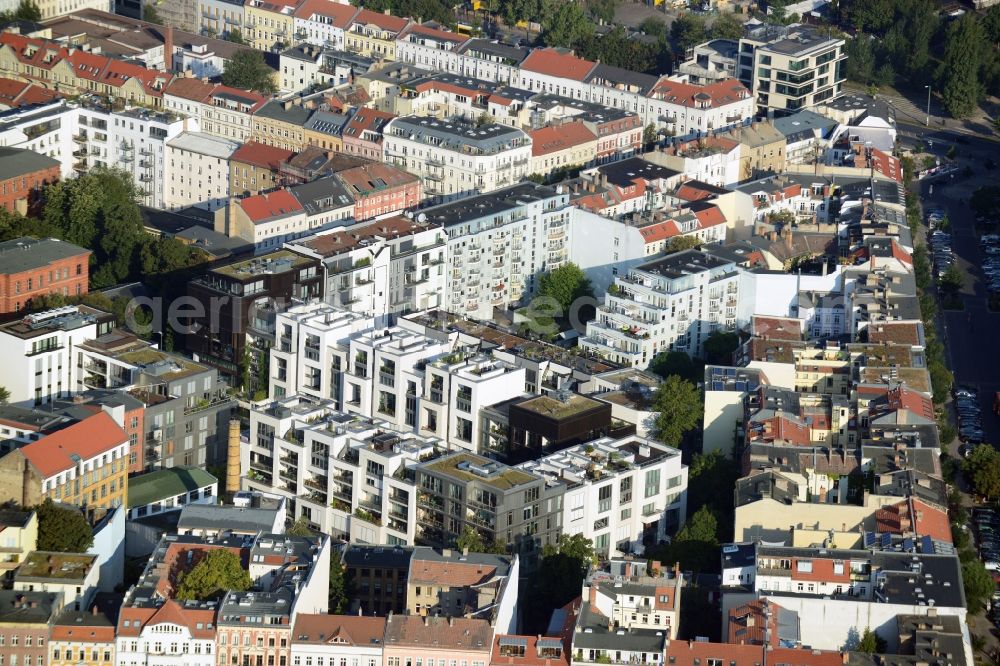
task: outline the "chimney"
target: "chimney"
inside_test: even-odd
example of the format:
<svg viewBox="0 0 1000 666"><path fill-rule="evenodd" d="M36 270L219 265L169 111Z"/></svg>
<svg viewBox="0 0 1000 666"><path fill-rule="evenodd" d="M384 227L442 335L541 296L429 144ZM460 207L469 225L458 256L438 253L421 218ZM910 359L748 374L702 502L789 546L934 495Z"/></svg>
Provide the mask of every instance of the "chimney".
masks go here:
<svg viewBox="0 0 1000 666"><path fill-rule="evenodd" d="M93 616L97 616L98 614L98 606L95 604L94 604L91 610L92 610L92 614Z"/></svg>
<svg viewBox="0 0 1000 666"><path fill-rule="evenodd" d="M591 606L591 610L595 612L598 610L597 603L597 594L598 596L597 588L595 584L591 584L589 588L589 595L588 599Z"/></svg>
<svg viewBox="0 0 1000 666"><path fill-rule="evenodd" d="M466 545L466 547L464 547L462 553L463 553L463 557L467 557L469 553L469 549Z"/></svg>
<svg viewBox="0 0 1000 666"><path fill-rule="evenodd" d="M169 25L165 28L164 39L164 71L168 73L173 73L173 27Z"/></svg>

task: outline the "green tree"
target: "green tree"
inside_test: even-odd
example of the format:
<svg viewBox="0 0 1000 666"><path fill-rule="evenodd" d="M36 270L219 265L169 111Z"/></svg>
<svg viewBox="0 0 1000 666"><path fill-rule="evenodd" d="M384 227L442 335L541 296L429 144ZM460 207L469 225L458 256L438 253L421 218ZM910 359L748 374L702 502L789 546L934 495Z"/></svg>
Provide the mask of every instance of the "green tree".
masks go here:
<svg viewBox="0 0 1000 666"><path fill-rule="evenodd" d="M978 558L974 557L962 563L962 576L968 611L974 614L980 613L984 608L996 590L996 584L990 574Z"/></svg>
<svg viewBox="0 0 1000 666"><path fill-rule="evenodd" d="M241 45L246 45L247 43L243 36L241 31L237 28L232 28L226 35L226 40L233 43Z"/></svg>
<svg viewBox="0 0 1000 666"><path fill-rule="evenodd" d="M159 25L165 25L159 15L155 5L151 3L147 4L143 4L141 14L142 20Z"/></svg>
<svg viewBox="0 0 1000 666"><path fill-rule="evenodd" d="M665 567L676 562L683 571L710 572L718 569L718 548L719 544L717 536L718 526L716 517L710 507L702 506L688 520L668 545L655 546L651 548L648 557L659 560Z"/></svg>
<svg viewBox="0 0 1000 666"><path fill-rule="evenodd" d="M678 533L675 539L677 541L696 541L705 542L714 545L718 545L717 529L718 525L716 517L708 507L702 506L684 525Z"/></svg>
<svg viewBox="0 0 1000 666"><path fill-rule="evenodd" d="M253 90L269 96L277 91L274 79L274 72L266 63L262 52L257 50L245 49L238 51L226 61L222 76L222 82L226 85L245 90Z"/></svg>
<svg viewBox="0 0 1000 666"><path fill-rule="evenodd" d="M457 539L456 544L457 548L464 552L467 548L468 552L481 553L486 551L486 547L483 539L477 530L466 524L461 533Z"/></svg>
<svg viewBox="0 0 1000 666"><path fill-rule="evenodd" d="M647 35L661 39L665 39L668 35L668 31L666 23L657 17L648 17L642 21L639 27L640 31Z"/></svg>
<svg viewBox="0 0 1000 666"><path fill-rule="evenodd" d="M863 633L857 648L858 651L869 654L880 654L885 652L887 646L886 641L868 628L867 626Z"/></svg>
<svg viewBox="0 0 1000 666"><path fill-rule="evenodd" d="M573 48L594 34L594 23L590 20L579 4L568 2L555 3L546 3L542 16L542 33L541 38L545 45L558 47Z"/></svg>
<svg viewBox="0 0 1000 666"><path fill-rule="evenodd" d="M308 520L304 516L300 516L293 524L293 525L286 530L286 534L293 536L306 537L314 536L314 532L309 526Z"/></svg>
<svg viewBox="0 0 1000 666"><path fill-rule="evenodd" d="M743 34L743 25L732 13L725 13L720 15L712 24L710 30L710 34L713 39L719 39L738 40Z"/></svg>
<svg viewBox="0 0 1000 666"><path fill-rule="evenodd" d="M700 246L701 240L695 236L686 236L682 235L671 238L666 249L667 253L673 253L695 248Z"/></svg>
<svg viewBox="0 0 1000 666"><path fill-rule="evenodd" d="M987 185L977 188L973 193L970 199L969 204L975 213L982 216L990 218L1000 216L1000 186Z"/></svg>
<svg viewBox="0 0 1000 666"><path fill-rule="evenodd" d="M41 11L36 2L32 0L21 0L16 9L12 12L0 14L0 21L17 20L36 22L40 22L42 18Z"/></svg>
<svg viewBox="0 0 1000 666"><path fill-rule="evenodd" d="M670 36L675 52L684 53L689 49L702 42L706 39L708 33L706 28L705 21L700 15L688 12L682 14L671 24Z"/></svg>
<svg viewBox="0 0 1000 666"><path fill-rule="evenodd" d="M10 398L10 391L6 387L0 386L0 404L7 404Z"/></svg>
<svg viewBox="0 0 1000 666"><path fill-rule="evenodd" d="M852 10L851 15L851 21L858 30L868 33L881 34L890 27L894 19L894 6L892 0L864 0L851 3Z"/></svg>
<svg viewBox="0 0 1000 666"><path fill-rule="evenodd" d="M970 454L963 462L963 470L975 493L989 499L1000 497L1000 454L991 445L983 444L974 448Z"/></svg>
<svg viewBox="0 0 1000 666"><path fill-rule="evenodd" d="M948 294L955 294L961 290L964 285L964 276L959 268L954 263L940 276L940 285L942 290Z"/></svg>
<svg viewBox="0 0 1000 666"><path fill-rule="evenodd" d="M655 422L658 439L669 445L678 447L684 434L700 425L703 414L703 407L701 395L695 384L676 376L668 376L657 392L654 407L658 413Z"/></svg>
<svg viewBox="0 0 1000 666"><path fill-rule="evenodd" d="M51 499L46 498L44 502L36 508L38 527L37 549L45 551L76 553L86 552L93 542L93 532L82 512L74 508L59 506L53 503Z"/></svg>
<svg viewBox="0 0 1000 666"><path fill-rule="evenodd" d="M664 378L671 376L677 376L692 382L703 381L703 366L691 358L687 353L679 351L668 351L659 353L653 358L648 367L650 371Z"/></svg>
<svg viewBox="0 0 1000 666"><path fill-rule="evenodd" d="M868 84L874 80L875 76L876 63L875 42L869 35L859 34L856 38L847 40L844 49L847 56L846 65L846 77L855 83Z"/></svg>
<svg viewBox="0 0 1000 666"><path fill-rule="evenodd" d="M982 24L987 40L994 45L1000 47L1000 5L993 5L987 11L982 20Z"/></svg>
<svg viewBox="0 0 1000 666"><path fill-rule="evenodd" d="M541 276L537 293L537 297L547 297L555 300L562 309L564 315L568 314L574 302L578 299L586 297L593 297L591 283L582 270L575 263L569 262Z"/></svg>
<svg viewBox="0 0 1000 666"><path fill-rule="evenodd" d="M328 610L330 614L345 614L353 592L346 573L346 568L342 560L342 552L338 549L332 549L330 557L329 596Z"/></svg>
<svg viewBox="0 0 1000 666"><path fill-rule="evenodd" d="M707 363L719 365L733 365L732 355L739 348L740 342L739 334L733 332L715 331L709 335L704 345L704 355Z"/></svg>
<svg viewBox="0 0 1000 666"><path fill-rule="evenodd" d="M561 534L555 544L548 544L543 547L541 560L538 567L529 580L529 596L524 608L525 626L533 628L546 624L553 608L560 608L579 595L583 579L589 567L597 562L597 555L594 550L592 542L579 534L571 535Z"/></svg>
<svg viewBox="0 0 1000 666"><path fill-rule="evenodd" d="M932 396L934 404L942 404L947 401L952 386L954 381L953 374L940 358L933 358L928 364L928 369L932 385Z"/></svg>
<svg viewBox="0 0 1000 666"><path fill-rule="evenodd" d="M651 123L646 125L643 132L643 143L647 150L651 149L653 145L658 140L658 132L655 124Z"/></svg>
<svg viewBox="0 0 1000 666"><path fill-rule="evenodd" d="M252 581L249 572L244 569L238 555L226 549L210 549L188 572L179 574L179 582L175 596L180 601L217 599L229 591L246 591L251 587Z"/></svg>
<svg viewBox="0 0 1000 666"><path fill-rule="evenodd" d="M947 111L955 118L962 118L972 114L983 91L979 77L981 62L981 45L985 39L982 27L974 14L966 14L948 28L939 84L942 88L942 100Z"/></svg>
<svg viewBox="0 0 1000 666"><path fill-rule="evenodd" d="M586 4L587 12L593 19L602 21L607 24L613 23L617 6L617 0L587 0Z"/></svg>

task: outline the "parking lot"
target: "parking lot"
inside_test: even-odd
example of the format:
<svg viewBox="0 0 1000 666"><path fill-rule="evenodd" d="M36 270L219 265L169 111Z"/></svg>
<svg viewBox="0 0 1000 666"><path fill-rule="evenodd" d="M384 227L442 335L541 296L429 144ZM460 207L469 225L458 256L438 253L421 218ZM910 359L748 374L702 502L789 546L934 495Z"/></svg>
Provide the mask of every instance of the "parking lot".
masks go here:
<svg viewBox="0 0 1000 666"><path fill-rule="evenodd" d="M984 437L982 417L982 412L978 390L973 387L967 387L958 385L953 389L954 406L956 413L958 425L959 438L963 443L960 452L963 457L967 457L973 446L980 444L984 441Z"/></svg>

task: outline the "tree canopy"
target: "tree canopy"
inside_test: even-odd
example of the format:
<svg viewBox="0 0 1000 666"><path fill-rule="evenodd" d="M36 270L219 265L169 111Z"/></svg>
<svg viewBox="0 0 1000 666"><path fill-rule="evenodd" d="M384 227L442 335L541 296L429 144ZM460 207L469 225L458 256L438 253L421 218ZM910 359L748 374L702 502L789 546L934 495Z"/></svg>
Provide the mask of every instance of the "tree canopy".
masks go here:
<svg viewBox="0 0 1000 666"><path fill-rule="evenodd" d="M593 296L591 283L582 270L575 263L569 262L558 268L542 275L540 279L537 297L548 297L554 299L562 309L564 315L568 315L574 302L580 298Z"/></svg>
<svg viewBox="0 0 1000 666"><path fill-rule="evenodd" d="M980 78L981 56L985 35L977 17L972 14L966 14L950 26L948 30L941 74L942 100L946 109L953 117L960 118L970 115L976 107L983 90Z"/></svg>
<svg viewBox="0 0 1000 666"><path fill-rule="evenodd" d="M886 641L876 634L868 627L866 627L857 646L857 651L869 654L873 654L884 653L887 646Z"/></svg>
<svg viewBox="0 0 1000 666"><path fill-rule="evenodd" d="M664 378L675 375L691 382L701 381L703 377L703 364L684 352L676 351L660 352L653 358L648 367L650 371Z"/></svg>
<svg viewBox="0 0 1000 666"><path fill-rule="evenodd" d="M38 532L37 545L38 550L57 552L76 553L86 552L93 542L93 532L82 512L73 508L59 506L53 503L51 499L47 498L37 509Z"/></svg>
<svg viewBox="0 0 1000 666"><path fill-rule="evenodd" d="M274 78L274 72L265 62L263 53L254 49L241 49L226 61L222 76L222 81L225 85L245 90L253 90L265 95L270 95L276 92L277 88Z"/></svg>
<svg viewBox="0 0 1000 666"><path fill-rule="evenodd" d="M331 550L330 561L329 590L329 600L328 609L331 614L342 614L346 612L353 592L351 584L346 574L346 568L343 563L341 551L335 548Z"/></svg>
<svg viewBox="0 0 1000 666"><path fill-rule="evenodd" d="M252 581L249 572L243 568L240 557L225 548L210 549L195 566L185 573L180 573L176 596L179 601L217 599L229 591L246 591L251 587Z"/></svg>
<svg viewBox="0 0 1000 666"><path fill-rule="evenodd" d="M732 365L732 354L739 348L740 342L739 336L736 332L716 331L709 335L704 345L704 354L706 362L710 364L723 365Z"/></svg>
<svg viewBox="0 0 1000 666"><path fill-rule="evenodd" d="M671 446L678 446L684 434L700 425L703 414L703 405L699 389L691 382L675 376L668 376L657 392L654 406L654 410L658 412L655 423L658 439Z"/></svg>
<svg viewBox="0 0 1000 666"><path fill-rule="evenodd" d="M968 611L974 614L981 612L996 590L996 584L990 573L985 568L982 562L975 556L962 563L962 576Z"/></svg>
<svg viewBox="0 0 1000 666"><path fill-rule="evenodd" d="M39 6L32 0L20 0L17 7L12 11L0 12L0 23L19 20L38 22L43 18Z"/></svg>
<svg viewBox="0 0 1000 666"><path fill-rule="evenodd" d="M718 570L718 522L710 507L702 506L688 520L668 545L657 546L653 548L650 557L659 561L665 566L677 563L683 571L710 572Z"/></svg>
<svg viewBox="0 0 1000 666"><path fill-rule="evenodd" d="M309 526L308 522L304 516L298 518L291 527L286 530L286 534L294 536L307 537L314 536L314 532Z"/></svg>
<svg viewBox="0 0 1000 666"><path fill-rule="evenodd" d="M561 607L579 595L584 576L588 568L598 560L591 541L579 534L572 535L560 534L556 545L548 544L543 547L541 560L537 570L533 573L529 586L529 599L525 606L525 626L537 632L543 630L553 609Z"/></svg>
<svg viewBox="0 0 1000 666"><path fill-rule="evenodd" d="M983 444L974 448L970 454L963 463L963 470L972 487L976 494L992 499L1000 497L1000 452L987 444Z"/></svg>

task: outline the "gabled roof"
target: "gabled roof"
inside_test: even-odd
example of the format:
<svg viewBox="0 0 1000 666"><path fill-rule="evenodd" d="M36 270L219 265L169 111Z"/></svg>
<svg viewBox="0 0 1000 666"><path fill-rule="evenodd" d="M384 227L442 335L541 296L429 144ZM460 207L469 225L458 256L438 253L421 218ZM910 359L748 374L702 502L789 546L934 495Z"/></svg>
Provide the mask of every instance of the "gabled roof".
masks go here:
<svg viewBox="0 0 1000 666"><path fill-rule="evenodd" d="M177 77L166 87L165 94L197 102L205 102L216 86L201 79L192 77Z"/></svg>
<svg viewBox="0 0 1000 666"><path fill-rule="evenodd" d="M597 136L581 121L575 121L541 128L528 133L532 140L532 155L537 157L561 151L597 140Z"/></svg>
<svg viewBox="0 0 1000 666"><path fill-rule="evenodd" d="M342 645L356 647L378 647L382 645L386 624L385 618L364 616L313 614L299 613L292 630L292 640L298 643L329 645Z"/></svg>
<svg viewBox="0 0 1000 666"><path fill-rule="evenodd" d="M736 79L729 79L700 86L664 77L654 86L651 97L686 107L717 107L735 103L750 98L750 93L744 85Z"/></svg>
<svg viewBox="0 0 1000 666"><path fill-rule="evenodd" d="M520 66L521 70L535 72L541 74L578 81L585 81L598 64L578 57L566 49L549 48L535 48Z"/></svg>
<svg viewBox="0 0 1000 666"><path fill-rule="evenodd" d="M401 32L409 23L409 19L373 11L366 9L362 9L351 19L351 24L370 25L374 25L386 31L397 33Z"/></svg>
<svg viewBox="0 0 1000 666"><path fill-rule="evenodd" d="M335 27L343 29L347 28L359 10L354 6L328 0L305 0L293 13L294 18L309 20L315 15L329 17Z"/></svg>
<svg viewBox="0 0 1000 666"><path fill-rule="evenodd" d="M77 466L79 461L94 457L128 441L128 436L109 414L102 411L21 448L21 453L46 478L50 477Z"/></svg>
<svg viewBox="0 0 1000 666"><path fill-rule="evenodd" d="M254 224L297 213L303 212L303 208L296 198L287 190L279 189L269 193L256 195L241 200L237 203Z"/></svg>
<svg viewBox="0 0 1000 666"><path fill-rule="evenodd" d="M423 24L413 23L399 35L398 39L405 39L412 35L416 37L423 37L442 42L446 42L457 45L463 44L471 39L470 37L457 33Z"/></svg>
<svg viewBox="0 0 1000 666"><path fill-rule="evenodd" d="M255 165L259 167L277 170L281 163L288 160L294 153L292 151L252 141L246 143L234 152L229 161Z"/></svg>

